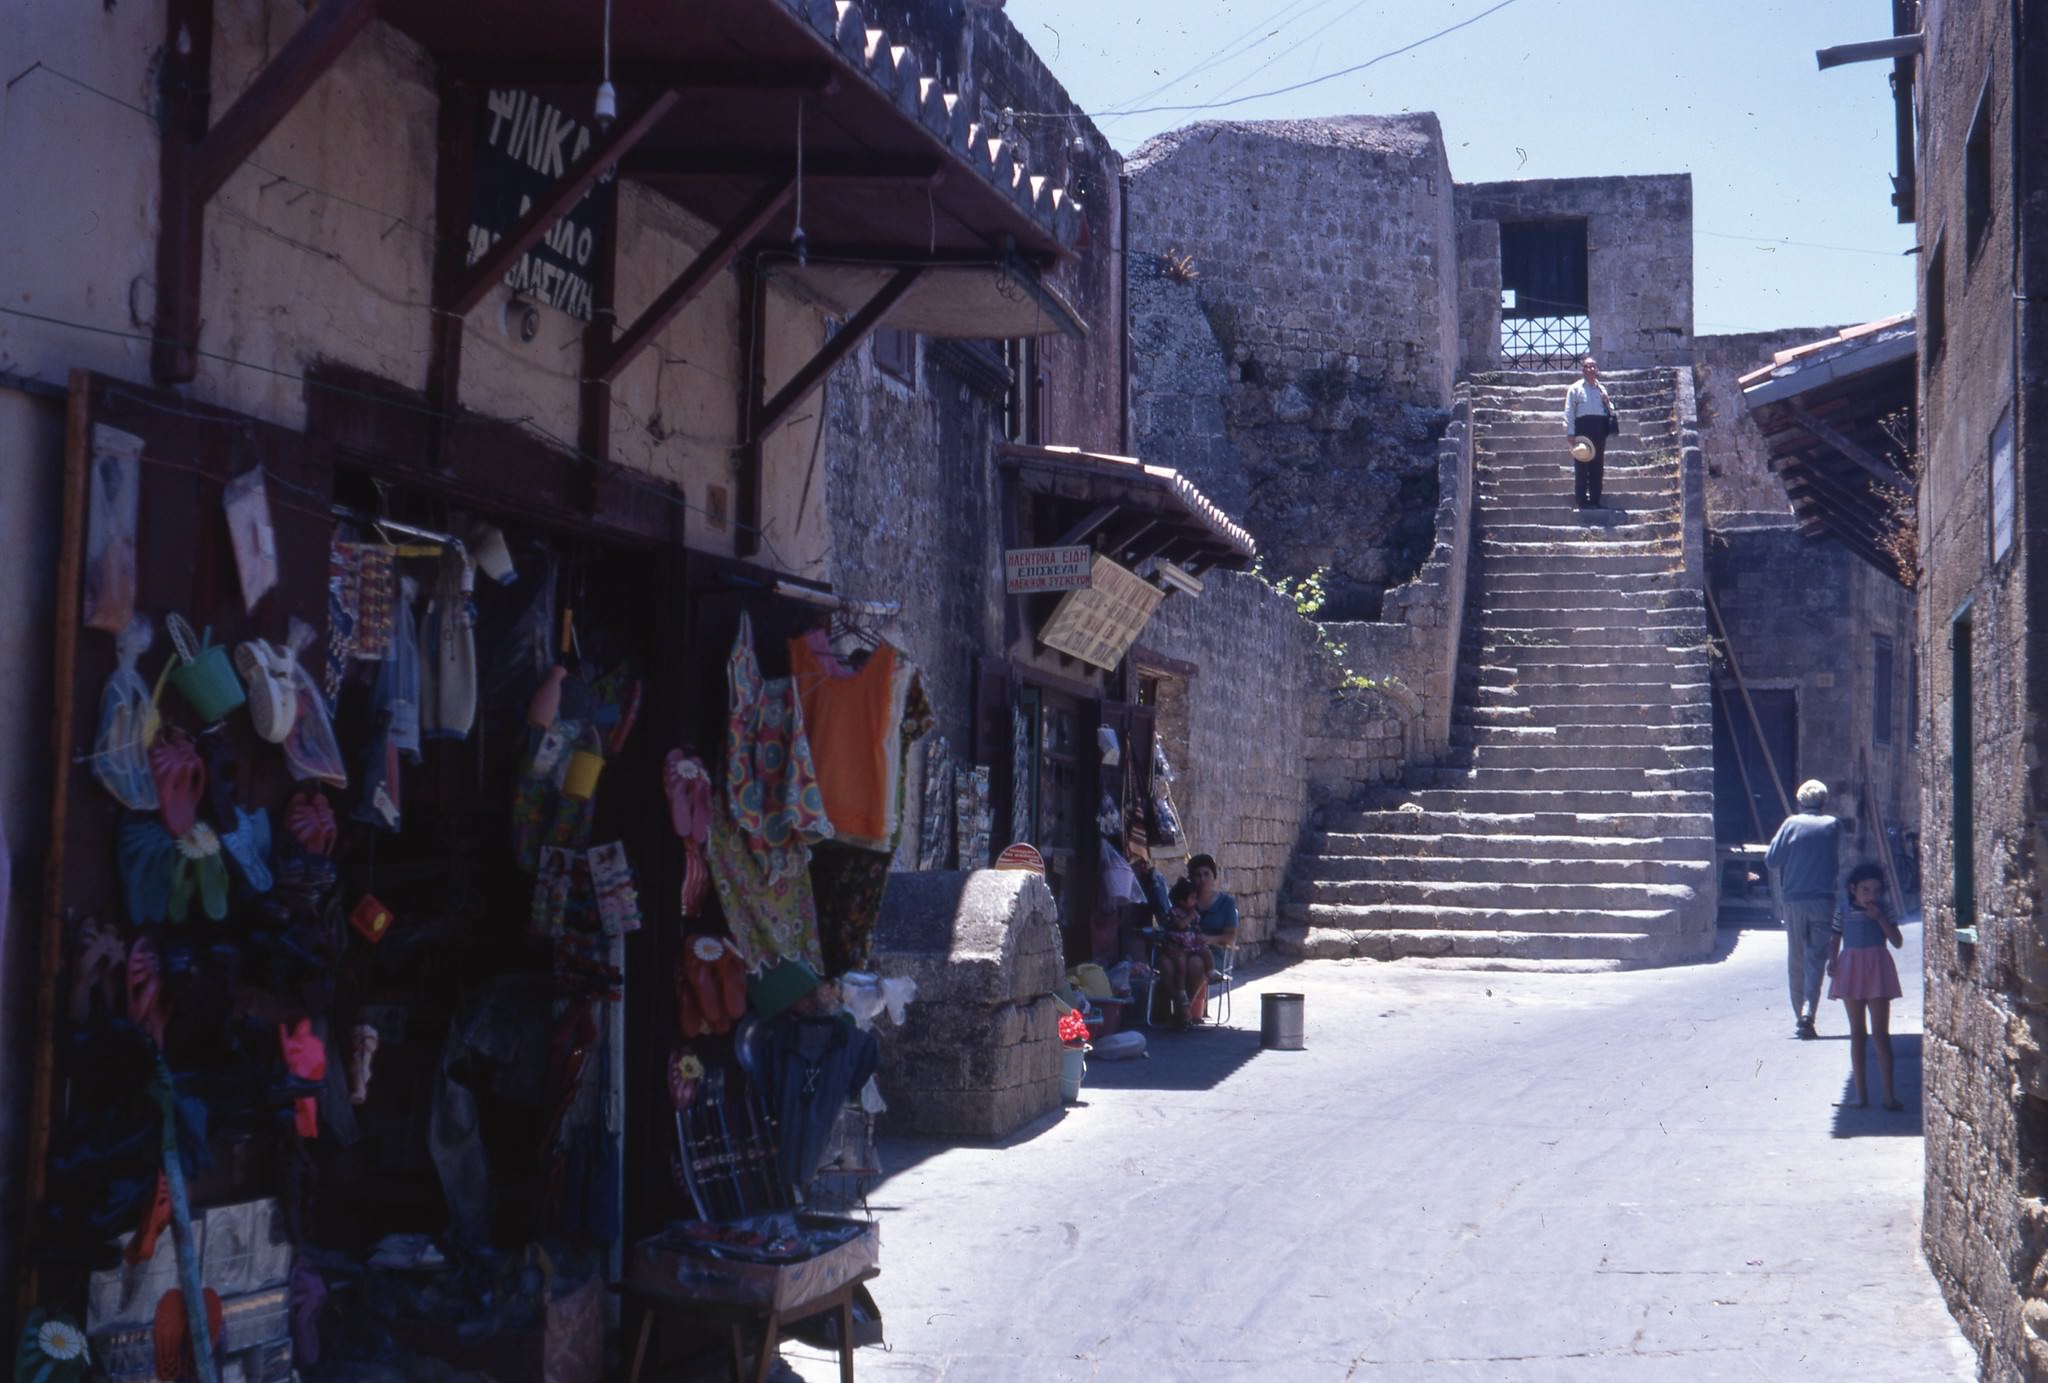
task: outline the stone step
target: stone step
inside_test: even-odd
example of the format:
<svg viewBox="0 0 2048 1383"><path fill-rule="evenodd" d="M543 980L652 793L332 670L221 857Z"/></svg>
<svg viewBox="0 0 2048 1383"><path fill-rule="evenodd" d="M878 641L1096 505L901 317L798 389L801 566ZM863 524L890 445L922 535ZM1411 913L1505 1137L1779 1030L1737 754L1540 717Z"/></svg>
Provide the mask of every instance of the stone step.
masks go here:
<svg viewBox="0 0 2048 1383"><path fill-rule="evenodd" d="M1419 807L1415 810L1361 808L1333 814L1329 828L1342 833L1480 834L1497 831L1521 835L1574 835L1632 842L1651 837L1698 837L1703 858L1712 853L1712 817L1710 811L1581 812L1559 809L1553 802L1547 810L1526 811L1469 809L1444 811Z"/></svg>
<svg viewBox="0 0 2048 1383"><path fill-rule="evenodd" d="M1480 867L1502 861L1512 866L1527 861L1552 861L1566 864L1626 868L1644 867L1657 879L1656 869L1705 870L1716 867L1712 839L1603 836L1509 831L1486 832L1387 832L1326 829L1311 834L1304 844L1323 861L1345 858L1407 858L1440 864Z"/></svg>
<svg viewBox="0 0 2048 1383"><path fill-rule="evenodd" d="M1638 748L1671 749L1689 752L1711 746L1710 725L1705 717L1673 723L1670 719L1651 724L1644 716L1619 724L1570 723L1549 727L1475 722L1455 717L1451 740L1452 752L1484 752L1503 749L1528 750L1558 750L1577 755L1580 762L1590 756Z"/></svg>
<svg viewBox="0 0 2048 1383"><path fill-rule="evenodd" d="M1657 550L1654 545L1615 542L1615 551L1603 550L1603 544L1486 544L1480 551L1480 570L1490 578L1515 575L1586 576L1608 576L1643 575L1678 578L1683 554Z"/></svg>
<svg viewBox="0 0 2048 1383"><path fill-rule="evenodd" d="M1470 795L1494 792L1523 792L1573 794L1589 792L1713 792L1715 784L1711 766L1578 764L1558 765L1512 765L1476 764L1469 767L1442 765L1412 770L1403 783L1411 797L1418 791L1447 791Z"/></svg>
<svg viewBox="0 0 2048 1383"><path fill-rule="evenodd" d="M1684 884L1435 880L1355 879L1301 882L1291 889L1291 903L1314 911L1320 908L1373 910L1394 925L1433 925L1463 929L1465 918L1480 926L1497 927L1500 913L1532 914L1562 922L1580 916L1621 916L1633 911L1678 908L1694 900L1697 891Z"/></svg>
<svg viewBox="0 0 2048 1383"><path fill-rule="evenodd" d="M1481 629L1478 642L1468 641L1468 652L1478 665L1525 668L1549 666L1587 666L1635 662L1658 663L1667 658L1681 661L1691 659L1706 660L1707 653L1703 642L1680 642L1646 637L1633 643L1607 642L1594 643L1570 642L1498 641L1497 634Z"/></svg>
<svg viewBox="0 0 2048 1383"><path fill-rule="evenodd" d="M1677 907L1691 900L1692 890L1686 888L1684 898L1669 898L1656 903L1644 898L1641 906L1627 907L1628 900L1616 900L1603 907L1547 907L1535 902L1525 906L1468 906L1390 903L1291 902L1279 906L1280 917L1294 924L1342 928L1355 931L1426 930L1458 932L1495 931L1534 934L1565 932L1648 932L1674 921Z"/></svg>
<svg viewBox="0 0 2048 1383"><path fill-rule="evenodd" d="M1646 857L1571 856L1560 851L1556 857L1530 857L1504 850L1491 855L1474 857L1445 854L1370 854L1322 853L1303 857L1294 877L1304 883L1336 883L1360 880L1392 882L1407 880L1429 883L1518 883L1524 885L1678 885L1694 887L1708 880L1714 865L1709 859L1669 860ZM1388 839L1363 837L1324 837L1332 841Z"/></svg>
<svg viewBox="0 0 2048 1383"><path fill-rule="evenodd" d="M1606 745L1596 748L1576 744L1500 743L1461 745L1454 740L1444 763L1414 772L1426 773L1465 769L1582 769L1586 771L1665 770L1677 769L1712 770L1712 744L1679 742Z"/></svg>
<svg viewBox="0 0 2048 1383"><path fill-rule="evenodd" d="M1582 522L1585 515L1576 509L1572 477L1562 470L1547 479L1516 480L1501 487L1482 484L1476 496L1476 517L1480 523L1507 520L1518 522ZM1675 482L1655 484L1625 480L1610 484L1603 480L1602 505L1614 507L1630 522L1652 517L1660 519L1677 511L1681 499ZM1561 517L1555 511L1566 511Z"/></svg>
<svg viewBox="0 0 2048 1383"><path fill-rule="evenodd" d="M1609 789L1560 786L1545 788L1446 788L1391 786L1368 788L1358 796L1360 810L1403 808L1411 804L1428 813L1514 816L1550 813L1589 817L1670 814L1712 814L1712 790L1669 788Z"/></svg>
<svg viewBox="0 0 2048 1383"><path fill-rule="evenodd" d="M1587 637L1597 636L1600 642L1620 642L1633 632L1648 641L1688 641L1705 639L1704 606L1664 605L1653 613L1634 610L1618 612L1611 607L1562 606L1555 604L1528 603L1488 608L1483 602L1476 602L1467 613L1468 628L1477 628L1483 635L1493 637L1522 633L1534 635L1575 631Z"/></svg>
<svg viewBox="0 0 2048 1383"><path fill-rule="evenodd" d="M1616 683L1638 683L1648 681L1704 681L1708 666L1704 653L1690 658L1661 656L1630 662L1590 663L1548 663L1524 662L1514 665L1483 663L1474 668L1475 686L1505 689L1521 686Z"/></svg>
<svg viewBox="0 0 2048 1383"><path fill-rule="evenodd" d="M1453 738L1485 728L1523 728L1541 731L1560 731L1580 726L1604 733L1620 727L1624 719L1691 742L1703 742L1711 737L1710 707L1706 701L1689 701L1659 706L1483 705L1464 704L1453 707Z"/></svg>
<svg viewBox="0 0 2048 1383"><path fill-rule="evenodd" d="M1359 929L1325 926L1291 919L1274 935L1274 948L1282 954L1304 958L1395 960L1416 958L1469 962L1477 966L1554 962L1577 966L1604 964L1613 967L1649 966L1697 958L1710 952L1714 936L1710 926L1703 935L1679 931L1675 913L1658 916L1659 930L1596 932L1457 931L1431 928Z"/></svg>
<svg viewBox="0 0 2048 1383"><path fill-rule="evenodd" d="M1587 707L1597 705L1625 708L1636 705L1685 704L1696 699L1701 706L1707 704L1708 688L1704 681L1682 681L1675 675L1668 678L1631 681L1593 681L1546 683L1531 682L1509 687L1479 686L1473 703L1477 706L1504 705Z"/></svg>
<svg viewBox="0 0 2048 1383"><path fill-rule="evenodd" d="M1632 591L1625 588L1591 589L1560 584L1500 589L1488 586L1472 593L1467 619L1476 615L1479 629L1518 627L1506 617L1526 612L1550 611L1562 617L1557 623L1562 627L1573 627L1581 621L1597 626L1636 616L1658 619L1685 611L1701 600L1698 591L1650 588Z"/></svg>
<svg viewBox="0 0 2048 1383"><path fill-rule="evenodd" d="M1474 532L1481 543L1555 543L1568 546L1596 547L1611 541L1668 544L1673 552L1682 551L1682 527L1677 517L1629 516L1629 521L1607 525L1602 529L1589 529L1574 506L1569 503L1554 505L1555 518L1543 518L1529 512L1534 506L1515 505L1513 513L1474 523Z"/></svg>
<svg viewBox="0 0 2048 1383"><path fill-rule="evenodd" d="M1563 430L1561 413L1551 413L1539 416L1507 415L1501 410L1475 409L1478 438L1488 453L1507 449L1508 444L1531 440L1553 446L1568 447L1570 435ZM1678 430L1666 414L1661 418L1649 411L1635 412L1625 409L1621 412L1622 430L1618 436L1609 436L1606 452L1609 457L1623 447L1647 450L1676 450ZM1495 418L1489 422L1483 415L1490 411Z"/></svg>

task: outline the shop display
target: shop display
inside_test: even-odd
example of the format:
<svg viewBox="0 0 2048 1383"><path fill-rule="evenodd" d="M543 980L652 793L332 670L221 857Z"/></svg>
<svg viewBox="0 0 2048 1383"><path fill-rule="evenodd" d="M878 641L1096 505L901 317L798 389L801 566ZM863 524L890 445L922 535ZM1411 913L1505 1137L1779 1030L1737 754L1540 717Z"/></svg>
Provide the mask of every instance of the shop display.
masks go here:
<svg viewBox="0 0 2048 1383"><path fill-rule="evenodd" d="M259 466L229 480L223 490L223 503L245 612L253 612L261 597L276 586L278 578L276 542L263 470Z"/></svg>
<svg viewBox="0 0 2048 1383"><path fill-rule="evenodd" d="M83 567L82 620L86 627L118 634L128 625L135 612L137 573L137 534L140 504L142 437L101 424L93 427Z"/></svg>
<svg viewBox="0 0 2048 1383"><path fill-rule="evenodd" d="M103 689L91 763L94 778L122 805L136 811L154 811L159 803L149 763L149 750L160 724L154 696L136 668L154 641L154 627L147 615L136 615L121 629L116 642L117 665Z"/></svg>

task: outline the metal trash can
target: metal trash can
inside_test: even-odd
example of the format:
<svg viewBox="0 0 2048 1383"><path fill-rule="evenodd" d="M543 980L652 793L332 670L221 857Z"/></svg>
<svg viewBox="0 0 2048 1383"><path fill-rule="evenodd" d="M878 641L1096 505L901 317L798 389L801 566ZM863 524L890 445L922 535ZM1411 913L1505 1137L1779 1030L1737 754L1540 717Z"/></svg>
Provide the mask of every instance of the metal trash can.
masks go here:
<svg viewBox="0 0 2048 1383"><path fill-rule="evenodd" d="M1270 1050L1304 1050L1303 1027L1304 996L1297 993L1267 993L1262 996L1260 1040L1261 1049Z"/></svg>

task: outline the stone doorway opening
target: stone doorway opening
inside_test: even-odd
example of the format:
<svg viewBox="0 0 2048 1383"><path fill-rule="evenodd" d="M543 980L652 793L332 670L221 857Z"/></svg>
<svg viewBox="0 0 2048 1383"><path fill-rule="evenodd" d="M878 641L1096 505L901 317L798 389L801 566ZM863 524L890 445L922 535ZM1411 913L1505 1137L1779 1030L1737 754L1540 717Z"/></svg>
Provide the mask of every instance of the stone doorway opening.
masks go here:
<svg viewBox="0 0 2048 1383"><path fill-rule="evenodd" d="M1546 368L1572 365L1590 351L1589 282L1586 222L1584 218L1501 222L1500 229L1502 299L1500 357L1504 368Z"/></svg>
<svg viewBox="0 0 2048 1383"><path fill-rule="evenodd" d="M1772 776L1789 797L1798 781L1798 695L1796 689L1748 688L1746 706L1741 692L1716 686L1713 698L1715 777L1715 824L1717 840L1723 844L1763 844L1768 842L1787 813Z"/></svg>

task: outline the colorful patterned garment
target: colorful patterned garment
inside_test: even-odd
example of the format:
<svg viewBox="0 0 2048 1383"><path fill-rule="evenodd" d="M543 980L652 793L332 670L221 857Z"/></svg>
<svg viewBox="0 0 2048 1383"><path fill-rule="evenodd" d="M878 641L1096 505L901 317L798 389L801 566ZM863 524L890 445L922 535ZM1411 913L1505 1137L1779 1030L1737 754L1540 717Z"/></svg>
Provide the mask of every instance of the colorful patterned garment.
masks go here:
<svg viewBox="0 0 2048 1383"><path fill-rule="evenodd" d="M817 920L825 967L820 973L830 977L868 968L872 950L872 934L877 921L891 861L890 854L826 842L815 848L811 864L810 878L816 900Z"/></svg>
<svg viewBox="0 0 2048 1383"><path fill-rule="evenodd" d="M756 654L750 617L743 614L728 665L729 715L726 751L726 800L732 823L760 874L770 880L807 879L808 846L835 834L824 805L804 726L802 706L792 678L765 679Z"/></svg>
<svg viewBox="0 0 2048 1383"><path fill-rule="evenodd" d="M770 875L743 831L726 810L714 812L707 853L712 878L730 933L750 972L758 972L781 958L801 961L819 975L828 973L823 960L811 876L803 862L793 875ZM795 849L800 859L810 852L800 845Z"/></svg>

